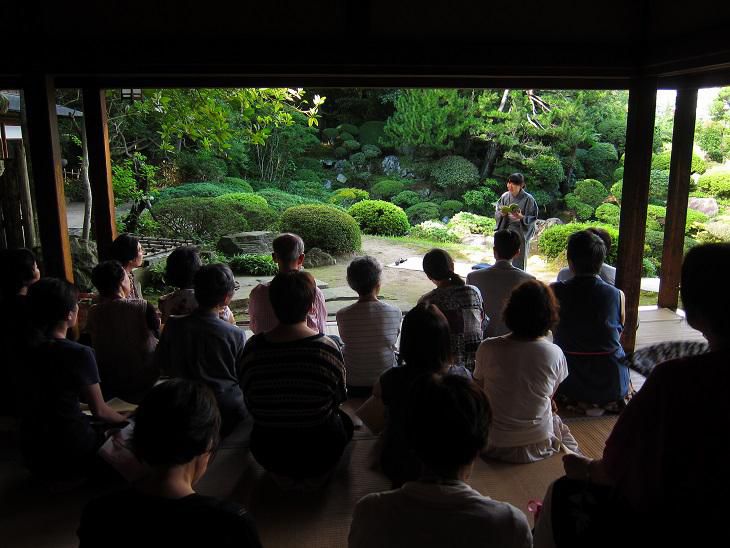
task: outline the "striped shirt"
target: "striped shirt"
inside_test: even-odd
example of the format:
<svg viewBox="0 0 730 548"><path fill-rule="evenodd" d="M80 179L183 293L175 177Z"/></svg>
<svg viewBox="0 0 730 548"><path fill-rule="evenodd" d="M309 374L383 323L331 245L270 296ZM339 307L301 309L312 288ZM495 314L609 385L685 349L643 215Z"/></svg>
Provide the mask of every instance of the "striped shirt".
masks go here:
<svg viewBox="0 0 730 548"><path fill-rule="evenodd" d="M241 385L247 407L253 417L255 426L269 428L313 428L323 425L335 417L340 403L346 399L344 362L341 353L333 341L321 334L290 342L269 342L264 333L252 337L246 345L242 359Z"/></svg>
<svg viewBox="0 0 730 548"><path fill-rule="evenodd" d="M340 336L345 344L343 351L349 386L372 387L382 373L395 365L395 351L401 323L402 313L397 307L378 301L367 301L355 303L338 311L336 316Z"/></svg>
<svg viewBox="0 0 730 548"><path fill-rule="evenodd" d="M248 308L251 331L255 334L267 332L271 330L279 324L279 321L275 314L269 298L269 283L256 285L250 294ZM320 289L316 288L315 299L312 308L308 314L307 319L307 326L312 329L321 333L325 333L326 329L327 313L324 296Z"/></svg>

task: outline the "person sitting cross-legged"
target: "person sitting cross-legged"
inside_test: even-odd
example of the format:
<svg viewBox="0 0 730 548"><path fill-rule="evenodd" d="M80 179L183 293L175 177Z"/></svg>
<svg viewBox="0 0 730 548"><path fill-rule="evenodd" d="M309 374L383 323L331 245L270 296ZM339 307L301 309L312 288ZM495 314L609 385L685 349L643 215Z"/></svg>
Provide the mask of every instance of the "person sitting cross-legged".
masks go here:
<svg viewBox="0 0 730 548"><path fill-rule="evenodd" d="M267 290L279 324L270 331L255 335L247 343L243 353L241 383L247 407L253 418L251 452L258 463L273 475L282 486L307 488L317 486L326 480L339 461L353 434L354 427L350 418L339 407L346 398L345 365L337 344L328 337L307 326L307 317L315 299L316 289L314 278L306 272L294 270L277 274Z"/></svg>
<svg viewBox="0 0 730 548"><path fill-rule="evenodd" d="M187 316L171 316L163 331L155 356L155 362L160 370L172 376L203 381L212 389L219 406L223 421L222 432L225 437L246 416L243 394L239 385L243 354L246 338L243 330L220 318L220 311L228 306L234 293L234 277L229 267L222 264L214 264L201 267L194 276L194 294L198 307Z"/></svg>
<svg viewBox="0 0 730 548"><path fill-rule="evenodd" d="M520 253L521 237L513 230L503 229L495 232L493 251L496 261L493 266L470 272L466 278L466 283L478 288L482 297L484 308L484 312L489 321L484 333L485 337L494 337L504 335L510 331L503 321L502 314L506 303L513 289L527 280L535 280L534 276L512 265L512 260Z"/></svg>
<svg viewBox="0 0 730 548"><path fill-rule="evenodd" d="M380 288L382 267L376 259L369 256L353 259L347 269L347 278L349 286L358 293L359 297L357 302L338 311L336 316L340 336L344 342L343 353L347 370L348 397L369 397L372 392L372 387L384 371L394 366L396 362L395 352L402 316L400 309L379 300L378 295Z"/></svg>
<svg viewBox="0 0 730 548"><path fill-rule="evenodd" d="M219 439L220 417L213 394L202 382L174 379L157 385L147 394L136 411L132 447L138 458L150 468L151 472L129 488L97 498L86 505L82 514L78 534L80 548L126 548L139 545L154 546L240 548L260 548L261 544L253 521L249 514L238 504L195 493L195 485L205 474ZM125 522L120 525L120 516Z"/></svg>
<svg viewBox="0 0 730 548"><path fill-rule="evenodd" d="M405 424L405 435L407 442L423 465L423 471L418 480L409 482L395 490L367 495L356 504L347 543L350 548L378 548L388 546L403 548L483 547L528 548L532 546L532 536L525 514L511 505L482 495L467 484L475 460L488 439L489 405L485 394L469 379L451 375L429 375L417 380L409 394Z"/></svg>
<svg viewBox="0 0 730 548"><path fill-rule="evenodd" d="M254 335L272 330L279 322L269 296L269 282L255 286L250 294L249 299L248 311L250 319L250 327ZM303 240L297 234L283 233L274 239L272 258L277 265L280 273L301 270L305 257ZM306 322L308 327L320 333L326 333L327 313L324 294L316 287L315 296L313 304L307 315Z"/></svg>

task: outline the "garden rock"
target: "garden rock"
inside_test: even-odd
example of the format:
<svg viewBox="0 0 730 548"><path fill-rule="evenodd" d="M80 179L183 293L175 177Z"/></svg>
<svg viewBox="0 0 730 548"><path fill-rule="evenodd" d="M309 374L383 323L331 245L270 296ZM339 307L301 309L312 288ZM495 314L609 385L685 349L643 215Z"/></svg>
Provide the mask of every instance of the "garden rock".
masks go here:
<svg viewBox="0 0 730 548"><path fill-rule="evenodd" d="M398 157L394 155L390 155L385 157L382 161L381 165L384 175L391 175L393 174L400 175L401 171L400 161Z"/></svg>
<svg viewBox="0 0 730 548"><path fill-rule="evenodd" d="M88 292L93 291L93 285L91 281L91 270L99 263L96 242L81 239L75 236L70 236L70 244L73 268L74 281L81 291Z"/></svg>
<svg viewBox="0 0 730 548"><path fill-rule="evenodd" d="M719 211L719 207L715 198L701 198L693 197L689 199L688 207L689 208L703 213L709 217L713 217L717 215Z"/></svg>
<svg viewBox="0 0 730 548"><path fill-rule="evenodd" d="M348 167L349 163L347 160L339 160L335 162L334 167L335 171L339 174L340 174L345 171Z"/></svg>
<svg viewBox="0 0 730 548"><path fill-rule="evenodd" d="M312 268L335 265L336 261L331 255L315 247L307 251L305 257L303 265L306 268Z"/></svg>
<svg viewBox="0 0 730 548"><path fill-rule="evenodd" d="M328 179L323 182L323 187L328 190L331 190L332 188L332 181Z"/></svg>
<svg viewBox="0 0 730 548"><path fill-rule="evenodd" d="M347 178L343 173L339 173L336 177L336 179L339 183L343 184L347 182Z"/></svg>
<svg viewBox="0 0 730 548"><path fill-rule="evenodd" d="M269 231L253 231L249 232L243 232L227 235L220 238L217 247L219 251L231 256L239 254L267 254L272 252L272 245L274 237L274 233Z"/></svg>
<svg viewBox="0 0 730 548"><path fill-rule="evenodd" d="M540 234L547 229L557 225L564 224L562 220L558 218L549 218L544 220L540 219L536 220L535 225L535 231L533 237L535 241L539 238Z"/></svg>

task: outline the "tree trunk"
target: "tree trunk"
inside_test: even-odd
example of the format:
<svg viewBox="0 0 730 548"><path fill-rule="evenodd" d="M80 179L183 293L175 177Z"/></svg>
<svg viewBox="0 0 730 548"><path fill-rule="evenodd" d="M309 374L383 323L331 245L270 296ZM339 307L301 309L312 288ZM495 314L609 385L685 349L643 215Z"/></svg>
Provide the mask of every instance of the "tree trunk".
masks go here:
<svg viewBox="0 0 730 548"><path fill-rule="evenodd" d="M498 150L498 146L496 142L490 141L487 146L482 166L481 177L486 178L490 177L493 173L497 157Z"/></svg>
<svg viewBox="0 0 730 548"><path fill-rule="evenodd" d="M82 147L82 162L80 176L84 191L84 213L82 233L82 239L89 240L90 236L92 208L92 195L90 186L89 171L89 157L85 122L80 124Z"/></svg>
<svg viewBox="0 0 730 548"><path fill-rule="evenodd" d="M561 184L561 188L560 189L563 196L570 192L570 182L574 169L576 158L577 151L577 147L574 147L571 154L569 166L564 180Z"/></svg>

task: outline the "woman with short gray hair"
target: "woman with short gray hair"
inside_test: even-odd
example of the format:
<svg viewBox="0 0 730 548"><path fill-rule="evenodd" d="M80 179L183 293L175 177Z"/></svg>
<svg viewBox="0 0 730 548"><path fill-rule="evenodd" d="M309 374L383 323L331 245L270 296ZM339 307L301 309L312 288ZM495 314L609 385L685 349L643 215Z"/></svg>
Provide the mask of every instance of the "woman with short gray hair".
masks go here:
<svg viewBox="0 0 730 548"><path fill-rule="evenodd" d="M378 295L381 284L382 265L374 258L369 256L355 258L349 265L347 271L348 284L359 296L357 302L338 311L336 316L340 335L344 343L343 353L346 365L348 392L349 397L369 397L372 391L372 386L384 371L395 365L395 351L401 323L401 311L396 307L378 300Z"/></svg>

